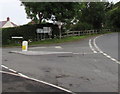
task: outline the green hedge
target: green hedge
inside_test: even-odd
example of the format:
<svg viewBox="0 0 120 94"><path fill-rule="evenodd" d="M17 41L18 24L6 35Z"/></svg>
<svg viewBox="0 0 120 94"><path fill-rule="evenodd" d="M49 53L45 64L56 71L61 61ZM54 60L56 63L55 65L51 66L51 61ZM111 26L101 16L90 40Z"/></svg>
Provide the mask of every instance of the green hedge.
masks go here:
<svg viewBox="0 0 120 94"><path fill-rule="evenodd" d="M14 39L13 41L11 37L14 36L22 36L23 38L23 40L27 40L30 39L34 40L36 36L36 25L25 25L23 26L11 28L6 28L2 29L2 44L4 45L14 42Z"/></svg>
<svg viewBox="0 0 120 94"><path fill-rule="evenodd" d="M19 41L32 39L30 40L35 41L37 40L37 35L36 30L37 28L41 28L46 26L47 27L52 27L52 33L53 37L52 35L53 39L55 34L56 36L60 33L58 32L59 30L57 25L49 24L36 24L34 25L25 25L17 27L7 28L2 29L2 44L5 45L9 45L7 44L18 42ZM20 39L18 40L10 38L13 36L21 36L24 38L22 40Z"/></svg>

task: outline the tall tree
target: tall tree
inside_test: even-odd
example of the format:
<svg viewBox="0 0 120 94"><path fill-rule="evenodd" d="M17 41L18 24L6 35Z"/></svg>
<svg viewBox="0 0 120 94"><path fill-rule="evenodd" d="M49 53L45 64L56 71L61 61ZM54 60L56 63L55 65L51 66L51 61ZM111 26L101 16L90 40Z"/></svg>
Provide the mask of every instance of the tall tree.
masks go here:
<svg viewBox="0 0 120 94"><path fill-rule="evenodd" d="M112 9L107 12L108 22L109 25L114 28L119 29L120 29L120 2L119 2L115 4Z"/></svg>
<svg viewBox="0 0 120 94"><path fill-rule="evenodd" d="M38 19L40 24L43 18L48 19L52 18L51 17L51 15L55 15L56 19L56 20L65 21L71 20L75 17L76 11L76 5L78 5L78 3L74 3L66 2L63 3L59 2L60 3L56 2L22 2L22 3L25 7L26 12L28 17L32 19L33 20L38 21Z"/></svg>
<svg viewBox="0 0 120 94"><path fill-rule="evenodd" d="M105 15L105 7L103 2L89 2L84 4L87 6L82 10L82 15L81 20L82 22L86 22L93 25L94 29L96 29L101 28Z"/></svg>

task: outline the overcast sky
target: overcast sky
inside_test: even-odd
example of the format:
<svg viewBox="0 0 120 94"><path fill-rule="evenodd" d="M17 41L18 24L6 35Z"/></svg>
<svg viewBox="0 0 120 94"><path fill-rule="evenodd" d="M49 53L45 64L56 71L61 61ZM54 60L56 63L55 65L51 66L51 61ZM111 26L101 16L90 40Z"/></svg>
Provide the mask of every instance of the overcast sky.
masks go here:
<svg viewBox="0 0 120 94"><path fill-rule="evenodd" d="M27 23L30 22L30 19L27 19L27 16L25 12L24 6L20 6L21 4L22 3L18 0L1 0L0 3L0 21L5 21L7 17L10 17L10 20L16 24L18 25L22 25ZM114 2L115 3L119 1L120 1L120 0L109 0L109 2Z"/></svg>

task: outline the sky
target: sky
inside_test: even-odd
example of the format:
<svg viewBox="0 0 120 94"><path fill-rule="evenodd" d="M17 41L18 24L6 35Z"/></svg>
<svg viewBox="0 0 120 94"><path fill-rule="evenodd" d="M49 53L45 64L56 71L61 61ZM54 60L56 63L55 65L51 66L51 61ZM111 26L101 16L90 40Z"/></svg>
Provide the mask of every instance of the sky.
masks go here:
<svg viewBox="0 0 120 94"><path fill-rule="evenodd" d="M32 20L28 19L27 20L27 16L25 11L25 7L23 6L21 6L21 2L18 0L0 0L0 21L6 21L7 17L8 17L11 19L9 20L18 25L22 25L26 24ZM110 2L116 3L116 2L120 1L120 0L107 0Z"/></svg>

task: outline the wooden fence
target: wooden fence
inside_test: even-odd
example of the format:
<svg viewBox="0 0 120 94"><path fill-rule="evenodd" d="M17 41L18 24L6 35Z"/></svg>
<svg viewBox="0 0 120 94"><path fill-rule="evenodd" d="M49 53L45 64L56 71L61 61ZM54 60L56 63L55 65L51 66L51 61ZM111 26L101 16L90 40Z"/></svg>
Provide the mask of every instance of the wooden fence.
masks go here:
<svg viewBox="0 0 120 94"><path fill-rule="evenodd" d="M58 30L59 34L57 37L55 34L53 38L58 38L58 36L61 40L62 37L77 36L88 35L94 34L98 34L101 33L110 32L110 29L104 29L100 30L88 30L74 31L68 31L64 33L61 33L61 29L59 32ZM38 32L37 37L38 42L40 40L52 39L52 36L51 38L52 35L49 35L48 33L48 35L44 33L39 34ZM46 35L47 35L47 36L46 37Z"/></svg>
<svg viewBox="0 0 120 94"><path fill-rule="evenodd" d="M110 29L103 29L101 30L88 30L74 31L69 31L64 33L63 32L61 36L63 37L74 36L80 36L85 35L96 34L103 33L110 32Z"/></svg>

